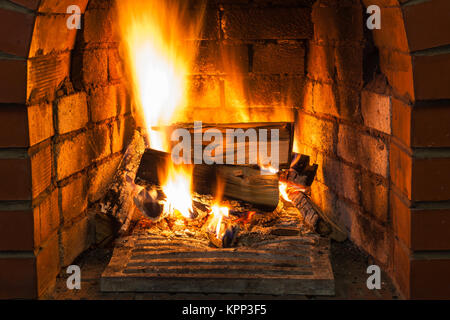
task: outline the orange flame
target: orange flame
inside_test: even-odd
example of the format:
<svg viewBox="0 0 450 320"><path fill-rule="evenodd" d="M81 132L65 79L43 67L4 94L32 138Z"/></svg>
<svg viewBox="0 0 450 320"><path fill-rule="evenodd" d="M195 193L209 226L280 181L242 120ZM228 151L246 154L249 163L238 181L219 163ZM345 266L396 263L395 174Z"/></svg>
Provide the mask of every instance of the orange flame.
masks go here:
<svg viewBox="0 0 450 320"><path fill-rule="evenodd" d="M187 76L190 72L192 62L198 50L198 41L190 41L191 45L182 45L181 41L199 38L204 14L204 6L196 11L197 15L190 17L191 11L188 10L187 1L167 0L122 0L117 2L117 12L121 36L127 53L127 64L133 84L133 91L136 102L143 113L150 139L151 148L166 152L168 148L167 139L164 133L153 131L154 126L162 126L171 124L174 119L174 115L182 110L187 100L186 95L188 84Z"/></svg>
<svg viewBox="0 0 450 320"><path fill-rule="evenodd" d="M210 214L212 214L212 219L209 225L209 229L215 230L216 238L218 239L222 239L225 232L224 228L222 228L223 223L222 223L224 218L228 218L229 216L229 208L227 207L222 207L218 205L214 205L211 210Z"/></svg>
<svg viewBox="0 0 450 320"><path fill-rule="evenodd" d="M287 183L279 181L279 192L281 196L285 201L290 202L292 201L289 198L288 191L288 187Z"/></svg>
<svg viewBox="0 0 450 320"><path fill-rule="evenodd" d="M175 217L178 212L185 218L191 218L193 210L192 187L191 182L192 172L192 168L185 166L179 166L169 165L168 171L160 174L162 189L166 197L164 201L164 212Z"/></svg>
<svg viewBox="0 0 450 320"><path fill-rule="evenodd" d="M175 116L185 108L187 100L188 76L191 70L191 65L198 49L198 41L190 41L190 45L183 45L182 41L198 39L203 19L204 9L204 3L200 5L200 10L196 10L197 15L192 15L192 11L188 7L188 1L166 0L122 0L117 2L117 13L120 32L127 55L126 59L129 75L132 81L134 98L141 116L145 122L150 145L152 149L169 152L170 142L164 130L155 131L155 127L162 127L167 126L175 122ZM177 210L185 217L189 217L192 210L191 183L193 171L187 168L175 167L170 163L168 172L159 173L163 191L166 195L165 212L172 214Z"/></svg>

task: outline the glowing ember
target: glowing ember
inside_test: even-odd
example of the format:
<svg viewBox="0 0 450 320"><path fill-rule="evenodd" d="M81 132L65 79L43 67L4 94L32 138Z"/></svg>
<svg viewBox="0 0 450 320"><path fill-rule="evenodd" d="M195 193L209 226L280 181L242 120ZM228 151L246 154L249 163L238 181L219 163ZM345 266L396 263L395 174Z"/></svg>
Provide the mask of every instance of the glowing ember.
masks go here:
<svg viewBox="0 0 450 320"><path fill-rule="evenodd" d="M222 231L222 225L223 219L229 217L229 208L225 207L222 207L218 205L214 205L211 210L210 214L213 216L211 222L210 220L209 229L211 230L215 230L216 238L218 239L222 239L223 237L224 231Z"/></svg>

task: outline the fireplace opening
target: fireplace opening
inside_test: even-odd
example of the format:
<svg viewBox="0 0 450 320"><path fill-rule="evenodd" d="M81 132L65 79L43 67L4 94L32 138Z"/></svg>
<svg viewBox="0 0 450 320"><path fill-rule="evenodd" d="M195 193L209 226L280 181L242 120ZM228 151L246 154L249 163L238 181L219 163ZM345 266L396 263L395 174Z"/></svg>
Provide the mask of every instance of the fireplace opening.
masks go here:
<svg viewBox="0 0 450 320"><path fill-rule="evenodd" d="M133 0L127 1L85 0L76 2L81 14L80 29L68 28L68 19L78 18L63 5L48 1L31 5L18 1L5 1L0 10L12 20L25 25L30 37L18 42L11 37L0 40L1 114L8 136L0 139L2 170L10 185L0 190L0 271L12 274L0 281L0 298L40 297L53 290L57 275L89 248L114 244L114 253L101 278L100 289L106 292L172 292L322 295L335 296L335 277L330 260L330 243L350 241L388 274L403 297L448 297L450 293L423 266L425 262L439 270L448 263L449 238L444 229L448 216L448 138L448 88L441 83L428 84L428 70L448 69L448 38L437 34L425 41L411 25L417 10L427 13L442 5L393 1L381 7L385 29L367 30L369 0L232 1L218 0L185 1ZM428 280L428 287L421 287L419 273ZM421 221L437 232L421 231ZM11 79L3 81L5 71Z"/></svg>

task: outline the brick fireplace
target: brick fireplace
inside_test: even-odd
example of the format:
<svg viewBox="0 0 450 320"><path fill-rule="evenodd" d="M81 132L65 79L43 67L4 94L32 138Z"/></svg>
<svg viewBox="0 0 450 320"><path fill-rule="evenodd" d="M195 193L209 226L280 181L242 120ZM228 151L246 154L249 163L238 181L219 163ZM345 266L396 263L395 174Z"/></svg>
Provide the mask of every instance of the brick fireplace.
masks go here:
<svg viewBox="0 0 450 320"><path fill-rule="evenodd" d="M234 80L223 61L231 59L237 65L243 84L243 97L249 113L266 114L273 121L295 121L296 129L294 151L308 155L320 167L311 191L313 200L326 216L348 233L348 238L371 256L391 277L405 298L450 298L450 203L450 94L449 3L445 0L316 0L209 0L195 70L192 76L192 101L199 103L190 107L192 121L199 113L213 121L216 113L232 104L228 82ZM135 129L141 125L122 63L119 37L114 26L116 20L110 0L0 0L0 118L2 123L0 139L0 298L36 298L51 290L58 273L93 243L89 207L104 196ZM371 31L365 27L366 7L373 4L381 6L382 29ZM82 10L82 30L68 30L66 8L76 3ZM191 10L199 8L193 0Z"/></svg>

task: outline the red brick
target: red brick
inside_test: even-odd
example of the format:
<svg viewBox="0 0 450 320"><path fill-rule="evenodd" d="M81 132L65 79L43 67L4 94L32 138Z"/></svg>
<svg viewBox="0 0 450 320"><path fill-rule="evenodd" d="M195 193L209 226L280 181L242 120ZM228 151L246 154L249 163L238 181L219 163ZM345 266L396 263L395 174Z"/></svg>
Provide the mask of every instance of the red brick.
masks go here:
<svg viewBox="0 0 450 320"><path fill-rule="evenodd" d="M450 20L447 13L450 11L450 3L446 0L436 0L428 2L423 2L412 5L402 7L410 51L414 51L421 50L450 44L450 34L446 31L450 29Z"/></svg>
<svg viewBox="0 0 450 320"><path fill-rule="evenodd" d="M88 120L88 112L86 94L84 93L80 93L72 95L63 97L58 100L57 105L57 124L56 126L59 134L63 134L80 129L86 126Z"/></svg>
<svg viewBox="0 0 450 320"><path fill-rule="evenodd" d="M429 258L424 255L411 261L410 272L411 289L410 296L413 299L448 299L450 296L450 273L448 272L450 269L450 252L448 252L443 258L438 258L431 254Z"/></svg>
<svg viewBox="0 0 450 320"><path fill-rule="evenodd" d="M413 250L450 250L450 233L447 231L450 230L450 209L411 209L411 228L412 244L411 246Z"/></svg>
<svg viewBox="0 0 450 320"><path fill-rule="evenodd" d="M412 117L412 145L416 147L450 147L450 106L431 106L419 107L414 107Z"/></svg>
<svg viewBox="0 0 450 320"><path fill-rule="evenodd" d="M0 51L6 53L22 57L27 57L31 39L35 17L34 15L27 13L13 11L2 8L0 8Z"/></svg>
<svg viewBox="0 0 450 320"><path fill-rule="evenodd" d="M37 284L36 263L36 259L32 253L22 255L17 257L0 255L0 268L2 276L0 278L0 299L33 299L37 297Z"/></svg>
<svg viewBox="0 0 450 320"><path fill-rule="evenodd" d="M445 201L450 199L450 186L448 179L450 176L450 157L446 158L433 158L430 154L430 158L423 159L419 158L414 159L413 163L412 182L413 180L412 189L412 200L419 201Z"/></svg>
<svg viewBox="0 0 450 320"><path fill-rule="evenodd" d="M412 208L406 203L401 200L395 193L391 192L391 207L393 226L395 232L407 247L413 250L428 251L450 250L450 235L447 231L450 224L450 209L438 208L434 209L431 207L426 209L416 208Z"/></svg>
<svg viewBox="0 0 450 320"><path fill-rule="evenodd" d="M32 200L31 167L31 163L30 159L24 158L18 158L16 159L0 159L0 175L2 179L0 183L0 200L10 201L17 200Z"/></svg>
<svg viewBox="0 0 450 320"><path fill-rule="evenodd" d="M85 175L80 176L66 185L60 188L61 210L65 226L69 223L74 219L78 218L87 208L87 179Z"/></svg>
<svg viewBox="0 0 450 320"><path fill-rule="evenodd" d="M27 86L27 64L26 60L11 60L2 58L4 59L0 59L0 100L4 103L16 103L23 104L26 102Z"/></svg>
<svg viewBox="0 0 450 320"><path fill-rule="evenodd" d="M448 272L450 268L450 252L446 252L428 253L424 252L420 253L415 253L406 248L401 241L395 241L394 262L394 274L395 280L400 290L405 297L409 299L447 299L450 295L450 276Z"/></svg>
<svg viewBox="0 0 450 320"><path fill-rule="evenodd" d="M29 146L28 122L27 113L27 107L25 106L11 105L13 106L2 106L0 109L0 123L2 123L2 126L0 126L0 147L4 148L11 147L25 147Z"/></svg>
<svg viewBox="0 0 450 320"><path fill-rule="evenodd" d="M42 1L38 0L11 0L11 2L18 4L22 6L24 6L30 9L34 10L38 8L39 4Z"/></svg>
<svg viewBox="0 0 450 320"><path fill-rule="evenodd" d="M35 242L35 218L32 210L26 210L22 211L0 211L0 251L30 251L34 250Z"/></svg>
<svg viewBox="0 0 450 320"><path fill-rule="evenodd" d="M450 53L445 54L441 54L422 56L413 56L414 76L415 100L429 100L450 99L450 93L449 84L450 82Z"/></svg>

